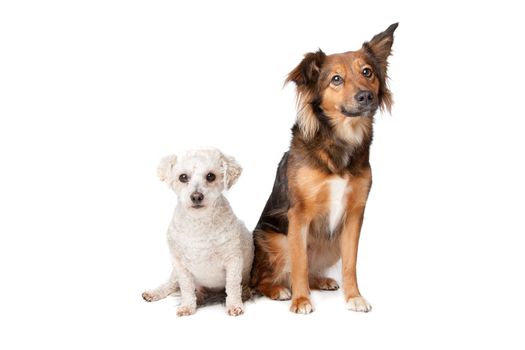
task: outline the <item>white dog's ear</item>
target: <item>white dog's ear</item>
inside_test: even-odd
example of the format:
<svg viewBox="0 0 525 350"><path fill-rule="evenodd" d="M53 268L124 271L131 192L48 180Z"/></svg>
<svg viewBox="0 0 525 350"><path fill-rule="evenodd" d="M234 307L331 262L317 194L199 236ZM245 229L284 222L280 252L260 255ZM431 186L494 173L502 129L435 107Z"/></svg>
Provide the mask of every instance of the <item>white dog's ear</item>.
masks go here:
<svg viewBox="0 0 525 350"><path fill-rule="evenodd" d="M161 161L157 168L157 174L161 181L166 181L170 178L172 170L176 163L177 159L178 158L174 155L169 155L171 156L164 157Z"/></svg>
<svg viewBox="0 0 525 350"><path fill-rule="evenodd" d="M223 173L224 184L226 189L230 189L240 176L242 172L242 168L233 157L222 154L221 161L222 161Z"/></svg>

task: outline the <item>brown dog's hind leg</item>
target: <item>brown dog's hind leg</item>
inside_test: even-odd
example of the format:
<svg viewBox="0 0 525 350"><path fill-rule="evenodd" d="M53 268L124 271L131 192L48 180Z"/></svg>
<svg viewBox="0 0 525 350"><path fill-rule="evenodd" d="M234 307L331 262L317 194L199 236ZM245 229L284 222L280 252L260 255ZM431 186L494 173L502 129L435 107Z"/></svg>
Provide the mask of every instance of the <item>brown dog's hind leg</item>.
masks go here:
<svg viewBox="0 0 525 350"><path fill-rule="evenodd" d="M313 290L321 290L334 291L339 289L339 284L334 279L327 277L311 276L309 279L310 289Z"/></svg>
<svg viewBox="0 0 525 350"><path fill-rule="evenodd" d="M256 287L257 291L271 299L276 300L288 300L291 298L291 294L290 289L282 285L276 285L269 283L261 283Z"/></svg>
<svg viewBox="0 0 525 350"><path fill-rule="evenodd" d="M291 293L288 287L289 264L287 239L285 234L261 231L254 232L255 256L251 276L251 287L265 296L274 300L289 300L291 297Z"/></svg>

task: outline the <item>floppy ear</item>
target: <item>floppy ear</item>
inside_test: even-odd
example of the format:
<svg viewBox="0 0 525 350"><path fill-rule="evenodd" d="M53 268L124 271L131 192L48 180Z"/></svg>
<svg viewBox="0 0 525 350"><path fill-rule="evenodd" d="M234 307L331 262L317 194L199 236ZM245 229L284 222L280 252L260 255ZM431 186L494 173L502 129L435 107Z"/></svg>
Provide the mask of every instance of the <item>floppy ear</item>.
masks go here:
<svg viewBox="0 0 525 350"><path fill-rule="evenodd" d="M304 57L300 64L289 73L285 83L292 81L298 86L304 85L311 86L317 82L321 68L326 56L320 49L314 53L307 53Z"/></svg>
<svg viewBox="0 0 525 350"><path fill-rule="evenodd" d="M164 157L160 162L160 163L157 168L157 173L160 180L165 182L169 179L171 175L172 169L176 163L177 159L176 155L169 155L171 156Z"/></svg>
<svg viewBox="0 0 525 350"><path fill-rule="evenodd" d="M394 37L394 32L398 26L398 23L394 23L388 27L385 31L374 36L370 42L365 42L363 45L363 50L369 55L376 65L376 69L380 84L379 99L381 108L390 111L392 103L393 103L391 93L387 85L387 72L388 64L387 60L391 53Z"/></svg>
<svg viewBox="0 0 525 350"><path fill-rule="evenodd" d="M317 84L322 66L327 56L320 50L314 53L307 53L304 58L298 66L290 72L285 82L285 84L291 81L296 84L297 100L297 124L304 138L308 140L313 137L319 128L319 122L312 108L312 103L316 97L317 91Z"/></svg>
<svg viewBox="0 0 525 350"><path fill-rule="evenodd" d="M223 177L224 185L226 189L230 189L240 176L242 172L242 168L233 157L228 156L221 153L221 159L223 171Z"/></svg>

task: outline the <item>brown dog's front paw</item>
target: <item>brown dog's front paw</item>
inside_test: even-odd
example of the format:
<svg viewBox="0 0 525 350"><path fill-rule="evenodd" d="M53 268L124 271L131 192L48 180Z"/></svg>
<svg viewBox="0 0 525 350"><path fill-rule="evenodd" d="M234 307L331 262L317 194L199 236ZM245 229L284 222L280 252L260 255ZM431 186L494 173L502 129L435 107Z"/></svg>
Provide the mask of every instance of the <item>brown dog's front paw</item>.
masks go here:
<svg viewBox="0 0 525 350"><path fill-rule="evenodd" d="M290 311L295 313L302 314L308 314L314 311L313 307L309 298L307 297L300 297L292 299L292 303L290 309Z"/></svg>
<svg viewBox="0 0 525 350"><path fill-rule="evenodd" d="M177 316L188 316L194 314L196 309L194 306L184 305L186 306L180 306L177 310Z"/></svg>
<svg viewBox="0 0 525 350"><path fill-rule="evenodd" d="M360 296L356 297L353 297L348 299L346 305L348 309L353 311L360 312L364 312L366 313L372 310L372 307L365 298L364 298Z"/></svg>

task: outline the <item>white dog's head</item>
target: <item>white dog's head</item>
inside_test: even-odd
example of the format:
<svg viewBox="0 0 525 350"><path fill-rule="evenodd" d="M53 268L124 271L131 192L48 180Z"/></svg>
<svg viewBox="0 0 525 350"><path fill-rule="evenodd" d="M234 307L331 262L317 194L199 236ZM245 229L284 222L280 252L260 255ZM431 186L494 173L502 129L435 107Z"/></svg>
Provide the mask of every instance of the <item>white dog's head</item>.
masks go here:
<svg viewBox="0 0 525 350"><path fill-rule="evenodd" d="M211 208L219 197L220 198L224 189L229 189L237 180L241 173L242 169L240 165L236 162L234 158L225 155L216 149L203 149L199 150L192 150L180 155L173 155L163 158L158 167L158 174L159 178L175 191L178 197L179 203L184 209L196 212L205 212L207 208Z"/></svg>

